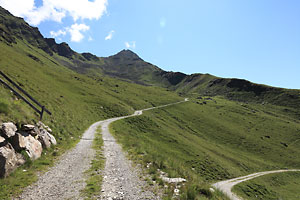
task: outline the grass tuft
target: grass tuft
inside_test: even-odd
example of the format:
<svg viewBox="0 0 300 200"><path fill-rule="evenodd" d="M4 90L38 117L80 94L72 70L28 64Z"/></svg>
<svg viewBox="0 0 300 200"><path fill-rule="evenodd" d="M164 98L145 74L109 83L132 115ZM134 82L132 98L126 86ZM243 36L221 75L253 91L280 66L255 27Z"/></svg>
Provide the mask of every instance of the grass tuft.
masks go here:
<svg viewBox="0 0 300 200"><path fill-rule="evenodd" d="M101 190L102 180L102 171L105 165L105 158L103 154L103 141L101 133L101 127L99 127L95 136L95 138L93 142L93 148L96 152L94 159L92 160L90 169L85 172L88 177L86 180L86 187L81 191L81 195L86 199L88 200L97 199L97 195L99 195Z"/></svg>

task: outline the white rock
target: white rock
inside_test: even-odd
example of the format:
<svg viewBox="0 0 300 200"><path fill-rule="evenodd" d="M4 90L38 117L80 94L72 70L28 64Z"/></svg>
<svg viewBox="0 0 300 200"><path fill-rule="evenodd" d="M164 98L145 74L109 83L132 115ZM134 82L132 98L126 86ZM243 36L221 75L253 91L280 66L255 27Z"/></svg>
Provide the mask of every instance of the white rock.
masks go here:
<svg viewBox="0 0 300 200"><path fill-rule="evenodd" d="M57 142L55 138L52 134L48 133L48 135L50 139L51 144L56 145L57 145Z"/></svg>
<svg viewBox="0 0 300 200"><path fill-rule="evenodd" d="M2 132L4 135L5 136L8 138L9 138L15 135L16 130L17 132L17 127L11 122L7 122L9 123L3 123L2 126Z"/></svg>
<svg viewBox="0 0 300 200"><path fill-rule="evenodd" d="M41 155L42 151L42 147L41 143L30 135L26 137L25 136L25 141L26 145L25 146L26 152L31 159L31 160L35 160L39 158Z"/></svg>
<svg viewBox="0 0 300 200"><path fill-rule="evenodd" d="M39 121L36 125L40 128L45 128L46 126L43 122Z"/></svg>
<svg viewBox="0 0 300 200"><path fill-rule="evenodd" d="M3 143L5 140L6 139L0 136L0 143Z"/></svg>
<svg viewBox="0 0 300 200"><path fill-rule="evenodd" d="M24 131L30 131L34 129L35 127L36 126L29 124L25 124L27 125L23 125L21 129Z"/></svg>
<svg viewBox="0 0 300 200"><path fill-rule="evenodd" d="M16 169L20 165L25 163L25 161L22 156L21 154L17 154L10 143L9 145L9 143L4 146L0 147L0 177L5 177L7 176Z"/></svg>
<svg viewBox="0 0 300 200"><path fill-rule="evenodd" d="M161 178L164 182L171 183L179 183L186 182L186 179L182 178L175 178L161 177Z"/></svg>
<svg viewBox="0 0 300 200"><path fill-rule="evenodd" d="M45 129L50 133L52 133L52 129L48 126L45 126Z"/></svg>
<svg viewBox="0 0 300 200"><path fill-rule="evenodd" d="M179 195L180 191L179 189L175 188L174 191L174 193L177 197Z"/></svg>

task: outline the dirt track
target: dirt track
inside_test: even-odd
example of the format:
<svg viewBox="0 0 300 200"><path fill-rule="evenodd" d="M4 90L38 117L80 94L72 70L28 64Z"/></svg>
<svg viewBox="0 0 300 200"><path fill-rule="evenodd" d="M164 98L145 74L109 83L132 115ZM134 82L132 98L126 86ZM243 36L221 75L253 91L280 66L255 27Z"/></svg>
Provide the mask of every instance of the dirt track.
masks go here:
<svg viewBox="0 0 300 200"><path fill-rule="evenodd" d="M99 194L99 198L104 199L158 199L152 192L144 190L147 184L139 178L138 168L134 168L124 154L119 144L118 145L108 129L109 124L115 121L129 117L141 115L144 111L168 106L188 101L188 98L184 101L137 111L133 115L121 117L113 118L97 122L90 126L84 133L82 138L75 148L72 149L63 155L58 162L45 173L41 175L36 183L26 188L20 196L12 199L35 200L45 199L49 200L66 199L85 199L80 196L80 191L86 186L84 173L90 166L90 164L95 154L94 150L92 148L92 142L98 126L102 126L102 133L104 141L104 154L106 158L106 165L103 173L104 175L102 190L102 194Z"/></svg>
<svg viewBox="0 0 300 200"><path fill-rule="evenodd" d="M227 180L218 182L212 185L215 188L221 191L225 194L232 200L242 200L242 198L233 193L231 190L235 185L248 180L261 176L268 174L277 173L289 172L296 171L300 171L300 169L291 169L287 170L279 170L260 172L256 173L245 176L240 177Z"/></svg>

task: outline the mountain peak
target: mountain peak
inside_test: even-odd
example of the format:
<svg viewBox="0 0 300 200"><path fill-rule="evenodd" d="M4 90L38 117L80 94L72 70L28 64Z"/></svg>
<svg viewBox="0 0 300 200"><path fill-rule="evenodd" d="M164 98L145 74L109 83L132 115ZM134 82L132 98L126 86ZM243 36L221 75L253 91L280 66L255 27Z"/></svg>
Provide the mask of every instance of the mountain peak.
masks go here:
<svg viewBox="0 0 300 200"><path fill-rule="evenodd" d="M111 57L118 59L120 58L128 60L139 60L143 61L142 60L137 54L132 51L128 49L125 49L116 54Z"/></svg>

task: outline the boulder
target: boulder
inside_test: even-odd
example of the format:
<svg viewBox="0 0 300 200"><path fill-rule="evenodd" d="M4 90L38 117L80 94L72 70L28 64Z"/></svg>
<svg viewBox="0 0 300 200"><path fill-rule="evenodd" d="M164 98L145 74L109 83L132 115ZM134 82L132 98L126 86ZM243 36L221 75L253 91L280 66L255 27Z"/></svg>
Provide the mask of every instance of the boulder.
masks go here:
<svg viewBox="0 0 300 200"><path fill-rule="evenodd" d="M49 134L45 129L41 129L40 132L39 136L38 134L38 139L41 143L43 148L47 148L47 149L51 147L51 143L50 139L51 141Z"/></svg>
<svg viewBox="0 0 300 200"><path fill-rule="evenodd" d="M25 124L27 125L22 125L21 130L24 131L28 132L33 130L35 127L36 126L29 124Z"/></svg>
<svg viewBox="0 0 300 200"><path fill-rule="evenodd" d="M25 164L26 161L23 155L19 153L16 152L17 162L17 167L18 167Z"/></svg>
<svg viewBox="0 0 300 200"><path fill-rule="evenodd" d="M8 143L8 144L2 147L0 147L0 177L5 177L7 176L16 169L20 165L25 163L25 161L22 155L21 154L17 154L11 144Z"/></svg>
<svg viewBox="0 0 300 200"><path fill-rule="evenodd" d="M43 122L39 121L37 124L37 126L41 131L41 129L45 129L50 133L52 133L52 129L48 126L46 126Z"/></svg>
<svg viewBox="0 0 300 200"><path fill-rule="evenodd" d="M41 129L45 128L46 125L42 122L40 121L36 123L36 126Z"/></svg>
<svg viewBox="0 0 300 200"><path fill-rule="evenodd" d="M17 127L11 122L7 122L9 123L3 123L1 128L2 136L6 137L4 138L9 138L15 135L16 130L17 132Z"/></svg>
<svg viewBox="0 0 300 200"><path fill-rule="evenodd" d="M30 135L29 135L23 139L25 139L25 148L26 152L30 158L31 160L35 160L39 158L41 156L42 150L42 146L40 142Z"/></svg>
<svg viewBox="0 0 300 200"><path fill-rule="evenodd" d="M15 136L12 137L10 142L16 151L20 151L24 149L25 149L26 145L25 138L22 134L18 133L16 133Z"/></svg>
<svg viewBox="0 0 300 200"><path fill-rule="evenodd" d="M1 143L5 142L5 138L1 136L0 137L0 143Z"/></svg>
<svg viewBox="0 0 300 200"><path fill-rule="evenodd" d="M51 133L52 133L52 129L49 127L47 126L45 127L48 132Z"/></svg>
<svg viewBox="0 0 300 200"><path fill-rule="evenodd" d="M34 127L34 129L33 129L28 133L31 135L34 137L35 137L40 134L40 131L38 127Z"/></svg>
<svg viewBox="0 0 300 200"><path fill-rule="evenodd" d="M55 138L52 134L48 133L48 135L50 139L51 144L56 145L57 143L56 139Z"/></svg>
<svg viewBox="0 0 300 200"><path fill-rule="evenodd" d="M5 146L8 142L4 137L0 136L0 147Z"/></svg>

